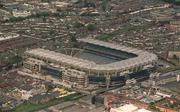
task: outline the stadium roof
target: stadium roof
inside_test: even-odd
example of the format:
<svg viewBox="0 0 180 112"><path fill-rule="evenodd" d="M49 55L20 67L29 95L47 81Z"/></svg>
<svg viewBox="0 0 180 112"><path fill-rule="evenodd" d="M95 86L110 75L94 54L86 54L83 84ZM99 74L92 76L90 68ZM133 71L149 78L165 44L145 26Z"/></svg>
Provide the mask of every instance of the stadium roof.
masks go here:
<svg viewBox="0 0 180 112"><path fill-rule="evenodd" d="M100 41L91 39L79 39L78 41L92 44L96 45L114 49L130 53L136 54L138 56L136 57L108 64L104 64L100 65L95 63L96 62L85 60L80 58L74 57L60 53L43 49L40 49L40 48L27 51L26 52L27 56L28 55L42 59L49 60L49 61L58 63L64 65L71 66L71 67L87 71L91 71L103 73L109 73L122 71L135 68L136 67L143 65L149 64L158 60L157 56L155 54L149 53L145 51L139 50L133 48L122 46Z"/></svg>
<svg viewBox="0 0 180 112"><path fill-rule="evenodd" d="M92 44L105 47L113 49L122 51L135 54L137 55L141 55L139 54L146 52L141 50L140 50L128 47L120 45L110 43L97 40L91 39L85 38L87 39L78 39L78 41Z"/></svg>

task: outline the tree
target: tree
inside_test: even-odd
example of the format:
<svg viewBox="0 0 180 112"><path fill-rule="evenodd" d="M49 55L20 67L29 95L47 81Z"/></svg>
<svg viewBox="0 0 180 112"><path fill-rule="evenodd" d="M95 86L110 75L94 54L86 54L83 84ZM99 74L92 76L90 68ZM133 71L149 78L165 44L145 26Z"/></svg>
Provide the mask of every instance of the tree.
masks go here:
<svg viewBox="0 0 180 112"><path fill-rule="evenodd" d="M51 14L55 17L60 17L60 13L53 13Z"/></svg>
<svg viewBox="0 0 180 112"><path fill-rule="evenodd" d="M102 3L102 10L105 11L106 11L108 3L108 0L103 0Z"/></svg>
<svg viewBox="0 0 180 112"><path fill-rule="evenodd" d="M103 34L96 37L96 38L100 40L106 41L111 38L112 38L112 35L108 34Z"/></svg>
<svg viewBox="0 0 180 112"><path fill-rule="evenodd" d="M84 24L78 21L76 21L73 26L75 28L79 28L84 26Z"/></svg>
<svg viewBox="0 0 180 112"><path fill-rule="evenodd" d="M164 0L165 2L172 3L178 5L180 5L180 0Z"/></svg>
<svg viewBox="0 0 180 112"><path fill-rule="evenodd" d="M42 0L42 2L52 3L51 2L51 0Z"/></svg>
<svg viewBox="0 0 180 112"><path fill-rule="evenodd" d="M48 92L54 88L55 87L51 84L47 84L46 86L45 84L45 87L47 91Z"/></svg>
<svg viewBox="0 0 180 112"><path fill-rule="evenodd" d="M84 7L91 7L95 8L96 7L94 3L90 0L85 0L84 3Z"/></svg>
<svg viewBox="0 0 180 112"><path fill-rule="evenodd" d="M18 64L23 61L23 58L21 56L17 55L13 57L9 60L11 64Z"/></svg>
<svg viewBox="0 0 180 112"><path fill-rule="evenodd" d="M97 29L95 24L89 24L88 23L87 28L89 31L93 31Z"/></svg>
<svg viewBox="0 0 180 112"><path fill-rule="evenodd" d="M49 35L53 35L54 34L54 30L52 28L49 32Z"/></svg>
<svg viewBox="0 0 180 112"><path fill-rule="evenodd" d="M149 105L149 109L153 110L153 112L159 112L161 111L157 108L156 107L155 103L153 102L152 101Z"/></svg>
<svg viewBox="0 0 180 112"><path fill-rule="evenodd" d="M71 34L70 32L70 38L71 42L77 42L77 40L75 34Z"/></svg>
<svg viewBox="0 0 180 112"><path fill-rule="evenodd" d="M4 7L2 3L0 1L0 8L3 8Z"/></svg>

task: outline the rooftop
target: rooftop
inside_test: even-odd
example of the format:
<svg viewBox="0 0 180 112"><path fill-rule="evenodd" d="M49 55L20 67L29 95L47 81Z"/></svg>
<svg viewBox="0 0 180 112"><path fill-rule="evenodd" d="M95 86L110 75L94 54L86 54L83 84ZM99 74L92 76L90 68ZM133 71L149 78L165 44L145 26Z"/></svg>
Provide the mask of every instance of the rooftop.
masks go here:
<svg viewBox="0 0 180 112"><path fill-rule="evenodd" d="M111 108L111 111L109 112L151 112L151 111L144 109L137 109L139 108L132 104L126 104L122 106L117 108Z"/></svg>
<svg viewBox="0 0 180 112"><path fill-rule="evenodd" d="M19 35L17 34L4 34L0 32L0 41L6 40L19 37Z"/></svg>

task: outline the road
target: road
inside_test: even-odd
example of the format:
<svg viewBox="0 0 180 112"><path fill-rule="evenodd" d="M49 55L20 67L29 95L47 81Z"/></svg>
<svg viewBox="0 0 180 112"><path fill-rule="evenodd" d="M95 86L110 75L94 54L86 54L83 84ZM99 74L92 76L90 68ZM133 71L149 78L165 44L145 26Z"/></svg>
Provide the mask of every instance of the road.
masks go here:
<svg viewBox="0 0 180 112"><path fill-rule="evenodd" d="M148 11L152 10L161 9L167 8L171 5L167 5L166 3L166 5L158 7L156 7L148 8L136 11L128 13L132 15L133 14L135 14Z"/></svg>
<svg viewBox="0 0 180 112"><path fill-rule="evenodd" d="M52 106L46 109L44 109L37 112L62 112L60 111L65 112L104 112L104 107L96 107L93 105L84 105L78 102L74 102L70 101L72 102L68 101L70 102L66 102Z"/></svg>

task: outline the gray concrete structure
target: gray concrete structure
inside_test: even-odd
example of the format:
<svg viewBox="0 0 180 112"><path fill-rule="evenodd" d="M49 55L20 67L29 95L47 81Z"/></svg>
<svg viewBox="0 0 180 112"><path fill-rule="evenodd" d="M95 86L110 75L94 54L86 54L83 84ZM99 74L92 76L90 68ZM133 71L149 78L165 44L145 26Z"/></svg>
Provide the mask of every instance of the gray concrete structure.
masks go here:
<svg viewBox="0 0 180 112"><path fill-rule="evenodd" d="M101 65L99 65L94 62L70 56L52 51L41 49L35 49L27 51L26 52L27 55L38 58L42 60L47 60L51 62L57 63L64 66L69 66L75 69L79 69L83 71L89 72L93 72L104 74L108 74L126 71L127 70L132 70L142 66L150 64L154 64L158 59L158 58L155 54L140 50L128 47L117 45L116 45L109 43L96 40L88 39L79 39L80 42L83 42L101 46L103 46L118 50L130 53L136 54L138 56L136 57L125 60L120 61L113 63Z"/></svg>
<svg viewBox="0 0 180 112"><path fill-rule="evenodd" d="M132 48L105 42L100 41L91 39L79 39L78 42L88 44L102 46L106 48L114 49L120 52L124 52L136 55L135 57L130 58L123 60L105 64L97 64L96 62L83 59L76 57L75 57L52 51L38 48L39 49L34 49L26 51L27 56L41 60L42 60L47 63L54 63L58 65L62 66L69 69L74 69L76 70L85 72L86 77L87 76L91 76L92 80L97 80L92 76L98 76L100 81L98 82L105 82L105 83L108 88L110 84L111 86L111 76L116 76L120 78L123 74L136 72L142 69L144 69L144 67L151 66L152 68L158 59L156 55L155 54L140 50ZM119 81L121 80L119 79L118 79ZM105 80L104 78L105 76Z"/></svg>

